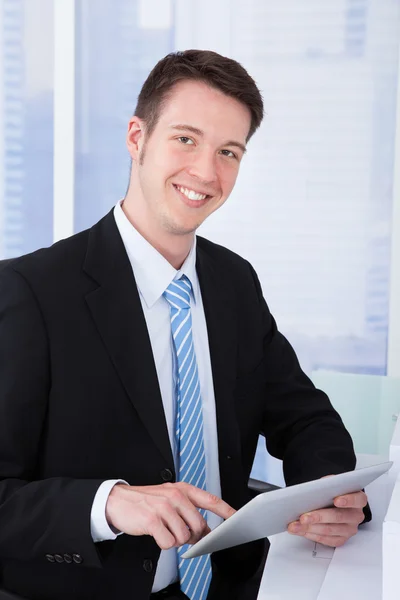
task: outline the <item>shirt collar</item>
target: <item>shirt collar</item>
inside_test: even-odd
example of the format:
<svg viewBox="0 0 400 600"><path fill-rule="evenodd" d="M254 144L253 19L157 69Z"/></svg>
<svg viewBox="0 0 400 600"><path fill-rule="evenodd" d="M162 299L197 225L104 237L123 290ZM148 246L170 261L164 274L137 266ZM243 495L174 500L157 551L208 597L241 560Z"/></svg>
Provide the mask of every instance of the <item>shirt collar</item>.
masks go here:
<svg viewBox="0 0 400 600"><path fill-rule="evenodd" d="M193 298L195 303L199 296L199 284L196 269L196 237L189 253L181 268L177 270L138 232L130 222L123 211L121 205L122 201L118 201L114 209L114 218L123 242L134 273L137 286L147 305L150 309L157 301L171 282L178 279L183 275L187 276L192 285Z"/></svg>

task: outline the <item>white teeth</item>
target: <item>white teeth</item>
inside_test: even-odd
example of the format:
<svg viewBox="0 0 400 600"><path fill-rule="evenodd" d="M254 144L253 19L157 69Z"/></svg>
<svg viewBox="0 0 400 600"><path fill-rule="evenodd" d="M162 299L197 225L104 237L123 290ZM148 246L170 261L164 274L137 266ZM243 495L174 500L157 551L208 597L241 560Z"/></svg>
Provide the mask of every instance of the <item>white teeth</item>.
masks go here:
<svg viewBox="0 0 400 600"><path fill-rule="evenodd" d="M203 200L208 196L204 194L199 194L191 190L186 189L188 188L178 187L179 191L185 195L187 197L192 200Z"/></svg>

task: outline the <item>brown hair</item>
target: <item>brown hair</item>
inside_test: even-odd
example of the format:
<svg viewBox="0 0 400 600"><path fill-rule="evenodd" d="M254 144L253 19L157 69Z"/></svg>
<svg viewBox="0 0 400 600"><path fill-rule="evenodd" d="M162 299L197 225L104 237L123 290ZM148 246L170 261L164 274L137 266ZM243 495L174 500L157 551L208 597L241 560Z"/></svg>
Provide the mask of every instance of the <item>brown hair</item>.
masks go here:
<svg viewBox="0 0 400 600"><path fill-rule="evenodd" d="M261 123L264 113L262 96L254 80L238 62L212 51L191 49L189 50L171 53L159 61L149 74L139 94L135 114L145 122L147 133L151 134L157 123L163 108L170 95L172 88L177 82L190 79L203 82L212 87L237 100L249 108L251 115L251 125L246 141L249 140Z"/></svg>

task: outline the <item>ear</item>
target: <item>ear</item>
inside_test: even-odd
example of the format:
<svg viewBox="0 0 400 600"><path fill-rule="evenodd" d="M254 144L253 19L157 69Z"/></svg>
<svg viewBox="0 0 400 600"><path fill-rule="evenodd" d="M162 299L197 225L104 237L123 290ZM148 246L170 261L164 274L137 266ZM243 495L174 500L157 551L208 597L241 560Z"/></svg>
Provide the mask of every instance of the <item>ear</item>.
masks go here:
<svg viewBox="0 0 400 600"><path fill-rule="evenodd" d="M145 140L145 130L144 123L138 116L133 116L130 120L128 125L128 129L126 142L129 153L133 161L137 161L138 159Z"/></svg>

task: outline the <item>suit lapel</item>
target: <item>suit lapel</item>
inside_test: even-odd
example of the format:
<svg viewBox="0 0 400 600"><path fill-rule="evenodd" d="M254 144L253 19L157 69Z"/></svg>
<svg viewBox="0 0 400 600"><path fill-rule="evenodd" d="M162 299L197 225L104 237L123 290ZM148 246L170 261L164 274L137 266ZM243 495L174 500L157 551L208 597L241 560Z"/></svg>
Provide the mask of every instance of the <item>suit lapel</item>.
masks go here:
<svg viewBox="0 0 400 600"><path fill-rule="evenodd" d="M131 266L113 216L112 211L91 229L84 269L100 286L86 296L86 301L97 328L116 371L135 410L168 465L172 468L174 464L151 345L137 288Z"/></svg>
<svg viewBox="0 0 400 600"><path fill-rule="evenodd" d="M241 487L237 483L242 479L241 474L242 466L239 427L236 415L233 392L235 387L237 346L237 314L234 301L234 290L231 283L224 273L222 268L209 252L202 238L198 237L196 269L198 273L206 319L215 396L218 438L219 461L222 495L225 500L234 506L239 506L249 499L243 496Z"/></svg>

